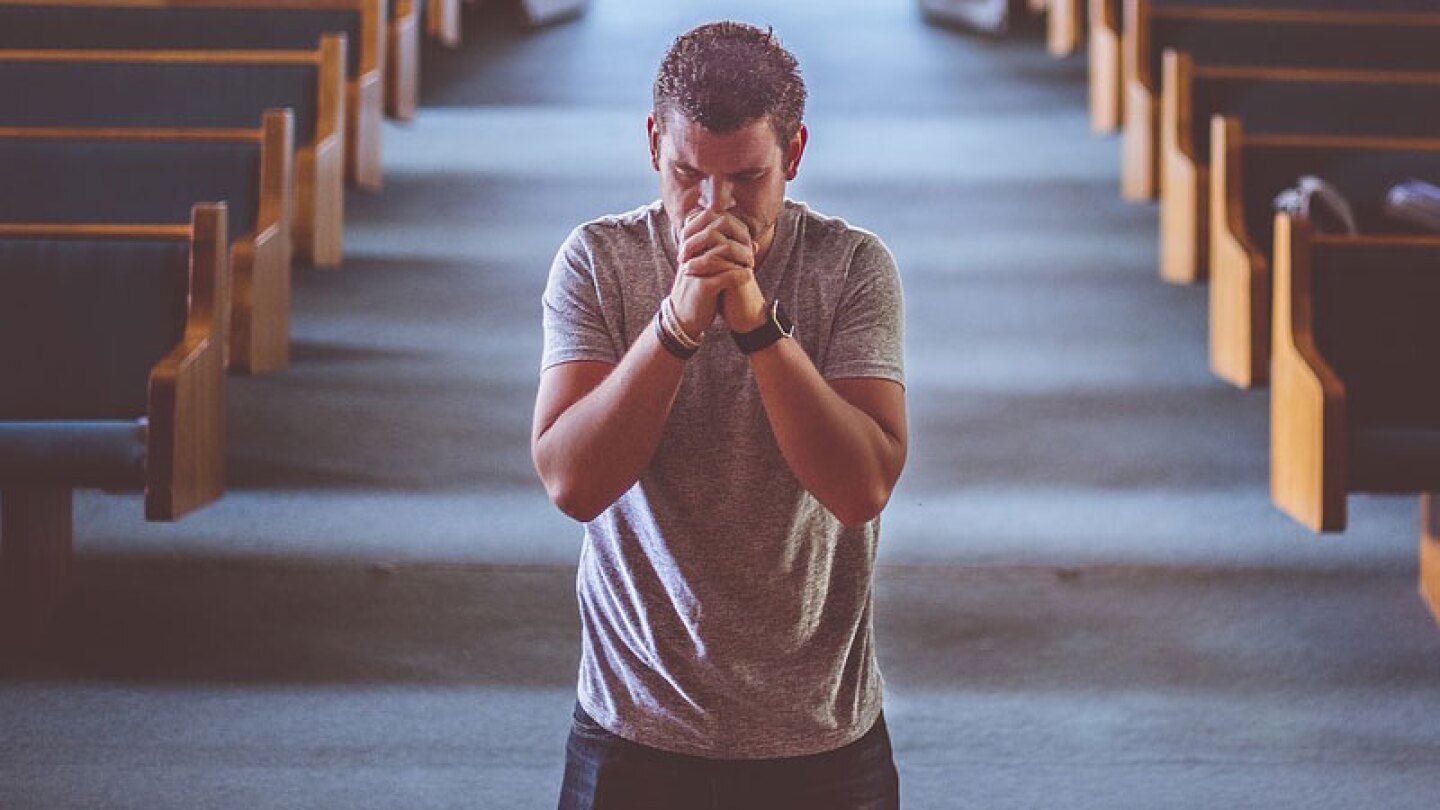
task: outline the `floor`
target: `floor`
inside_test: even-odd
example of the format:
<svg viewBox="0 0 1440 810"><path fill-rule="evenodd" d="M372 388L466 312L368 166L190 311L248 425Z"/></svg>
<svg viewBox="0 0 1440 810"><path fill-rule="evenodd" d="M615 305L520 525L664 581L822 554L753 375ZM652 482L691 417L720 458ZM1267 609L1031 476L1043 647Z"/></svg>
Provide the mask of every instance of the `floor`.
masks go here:
<svg viewBox="0 0 1440 810"><path fill-rule="evenodd" d="M44 652L0 660L0 808L541 808L554 806L579 645L572 584L580 529L549 505L528 462L528 432L539 358L539 297L551 255L574 224L656 196L642 136L652 74L671 36L721 15L772 25L799 57L811 89L810 148L791 195L881 234L898 258L906 291L911 461L884 519L876 622L906 808L1434 807L1439 789L1440 633L1415 593L1417 510L1414 498L1353 496L1347 534L1314 538L1268 504L1266 393L1233 391L1205 370L1205 290L1167 286L1156 277L1156 210L1119 201L1117 142L1088 134L1083 59L1049 60L1035 30L996 41L923 24L911 0L832 0L816 3L597 0L585 18L535 32L518 31L502 14L470 14L462 50L426 49L420 118L386 130L384 192L349 197L344 269L297 272L294 367L272 377L231 379L229 490L223 501L176 524L144 524L137 497L87 492L77 497L78 586Z"/></svg>

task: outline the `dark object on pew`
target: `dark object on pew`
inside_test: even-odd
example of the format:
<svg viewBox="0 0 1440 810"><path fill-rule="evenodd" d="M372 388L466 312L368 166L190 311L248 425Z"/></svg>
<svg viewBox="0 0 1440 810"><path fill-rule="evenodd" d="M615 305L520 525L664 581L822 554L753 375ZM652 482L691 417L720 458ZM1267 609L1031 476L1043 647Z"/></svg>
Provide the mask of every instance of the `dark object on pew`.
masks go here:
<svg viewBox="0 0 1440 810"><path fill-rule="evenodd" d="M1127 200L1152 200L1158 191L1158 108L1162 55L1167 48L1188 53L1205 64L1405 71L1440 71L1440 15L1434 5L1420 0L1270 0L1256 5L1227 0L1125 0L1124 59L1124 134L1122 192Z"/></svg>
<svg viewBox="0 0 1440 810"><path fill-rule="evenodd" d="M538 27L562 22L580 16L590 6L590 0L519 0L519 5L528 24L533 27Z"/></svg>
<svg viewBox="0 0 1440 810"><path fill-rule="evenodd" d="M1358 236L1358 227L1351 207L1344 195L1323 179L1312 175L1304 175L1298 179L1295 185L1281 191L1272 202L1272 207L1278 212L1283 212L1294 218L1306 219L1317 233Z"/></svg>
<svg viewBox="0 0 1440 810"><path fill-rule="evenodd" d="M1308 222L1281 214L1276 217L1274 373L1271 414L1271 496L1278 507L1313 531L1341 532L1346 526L1346 497L1349 492L1417 493L1421 494L1420 589L1432 613L1440 620L1440 374L1440 320L1434 317L1434 303L1440 299L1440 236L1337 236L1316 234Z"/></svg>
<svg viewBox="0 0 1440 810"><path fill-rule="evenodd" d="M197 200L227 202L232 292L220 334L228 336L228 366L242 372L261 373L284 369L289 363L293 130L290 110L267 112L263 126L253 130L163 130L17 129L0 127L0 176L8 179L0 191L0 222L40 222L77 225L186 223Z"/></svg>
<svg viewBox="0 0 1440 810"><path fill-rule="evenodd" d="M1411 179L1392 187L1386 195L1384 210L1391 218L1417 227L1427 232L1440 234L1440 187L1423 181Z"/></svg>
<svg viewBox="0 0 1440 810"><path fill-rule="evenodd" d="M50 50L233 50L252 51L313 50L325 35L338 32L346 35L346 177L367 191L378 191L382 185L381 144L389 22L387 0L123 0L3 0L0 4L0 49ZM417 60L399 65L397 90L413 100L418 95L418 77L403 71L418 64ZM414 25L406 36L414 38Z"/></svg>
<svg viewBox="0 0 1440 810"><path fill-rule="evenodd" d="M76 51L0 51L0 126L52 128L251 129L269 108L286 107L294 111L296 136L294 241L299 254L322 266L338 266L342 255L345 148L343 136L345 100L342 68L345 46L343 35L329 35L312 52Z"/></svg>
<svg viewBox="0 0 1440 810"><path fill-rule="evenodd" d="M955 26L991 35L1001 35L1009 32L1012 15L1019 4L1016 0L918 0L923 17L930 22Z"/></svg>
<svg viewBox="0 0 1440 810"><path fill-rule="evenodd" d="M1350 135L1360 137L1420 138L1440 137L1440 69L1429 73L1257 67L1198 64L1191 55L1168 50L1164 57L1161 134L1160 276L1171 283L1196 283L1208 275L1208 200L1211 165L1210 118L1217 114L1237 118L1250 134L1281 134Z"/></svg>
<svg viewBox="0 0 1440 810"><path fill-rule="evenodd" d="M1211 370L1222 379L1244 389L1264 383L1270 372L1271 264L1274 216L1269 203L1299 176L1310 174L1325 177L1352 205L1360 234L1395 235L1405 233L1383 209L1385 195L1394 184L1411 177L1440 182L1440 139L1388 139L1282 135L1249 136L1238 121L1218 117L1213 121L1210 214L1209 360Z"/></svg>
<svg viewBox="0 0 1440 810"><path fill-rule="evenodd" d="M224 373L218 328L228 303L225 206L197 205L190 225L91 227L0 224L0 377L8 383L0 389L0 622L6 635L23 643L36 640L68 590L72 546L71 501L74 488L144 489L147 520L172 521L221 497L224 486Z"/></svg>

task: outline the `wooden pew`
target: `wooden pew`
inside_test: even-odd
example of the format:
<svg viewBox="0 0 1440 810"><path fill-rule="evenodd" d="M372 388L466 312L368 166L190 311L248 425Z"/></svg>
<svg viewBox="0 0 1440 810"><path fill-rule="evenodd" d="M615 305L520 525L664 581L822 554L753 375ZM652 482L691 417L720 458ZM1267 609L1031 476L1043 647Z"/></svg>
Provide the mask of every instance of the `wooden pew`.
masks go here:
<svg viewBox="0 0 1440 810"><path fill-rule="evenodd" d="M296 127L294 243L299 254L320 266L338 266L342 257L345 152L343 136L345 101L343 67L345 44L343 35L328 35L315 52L29 51L0 51L0 125L12 127L86 127L168 129L213 128L231 129L252 127L270 107L288 107L295 111ZM48 92L36 94L33 88L44 85Z"/></svg>
<svg viewBox="0 0 1440 810"><path fill-rule="evenodd" d="M425 0L426 5L425 18L426 33L447 47L455 48L460 45L462 36L461 27L461 0Z"/></svg>
<svg viewBox="0 0 1440 810"><path fill-rule="evenodd" d="M0 225L0 376L27 383L0 388L0 618L12 640L36 640L68 591L72 553L71 496L75 488L143 489L147 520L172 521L221 497L224 487L224 379L219 325L228 302L225 206L201 205L188 225L134 226Z"/></svg>
<svg viewBox="0 0 1440 810"><path fill-rule="evenodd" d="M1153 200L1158 190L1158 105L1162 55L1165 49L1187 52L1206 63L1282 67L1324 67L1364 70L1440 71L1440 13L1412 11L1427 6L1420 0L1272 0L1252 6L1232 0L1125 0L1123 59L1124 111L1122 166L1122 196L1131 201Z"/></svg>
<svg viewBox="0 0 1440 810"><path fill-rule="evenodd" d="M1294 133L1377 136L1403 138L1440 137L1440 72L1422 73L1196 65L1191 55L1170 50L1165 53L1162 96L1160 202L1160 276L1171 283L1196 283L1208 275L1208 210L1210 151L1210 120L1215 114L1237 118L1248 134Z"/></svg>
<svg viewBox="0 0 1440 810"><path fill-rule="evenodd" d="M1089 102L1092 131L1098 134L1110 134L1118 131L1121 125L1123 110L1121 0L1090 0L1088 15L1088 54Z"/></svg>
<svg viewBox="0 0 1440 810"><path fill-rule="evenodd" d="M311 49L326 34L341 32L347 35L345 126L347 179L368 191L378 191L382 185L381 144L386 85L389 17L387 0L2 0L0 7L7 25L0 25L0 45L10 39L10 48L32 50L274 50ZM401 64L397 92L414 99L419 76L403 72L419 63Z"/></svg>
<svg viewBox="0 0 1440 810"><path fill-rule="evenodd" d="M1075 53L1079 46L1083 11L1083 0L1051 0L1047 6L1046 29L1047 50L1053 56L1059 58L1067 57Z"/></svg>
<svg viewBox="0 0 1440 810"><path fill-rule="evenodd" d="M132 224L185 223L198 200L226 201L229 214L230 309L218 332L228 337L228 366L241 372L262 373L287 368L289 361L293 117L288 109L267 113L262 127L254 130L156 130L32 129L0 127L0 175L9 181L0 190L0 221L82 225L92 223Z"/></svg>
<svg viewBox="0 0 1440 810"><path fill-rule="evenodd" d="M1330 236L1317 234L1306 220L1279 215L1275 224L1275 308L1274 375L1271 408L1271 498L1283 511L1313 531L1341 532L1346 526L1346 497L1349 492L1414 492L1422 495L1420 543L1420 589L1432 613L1440 620L1440 412L1440 323L1434 316L1434 302L1440 299L1440 236Z"/></svg>
<svg viewBox="0 0 1440 810"><path fill-rule="evenodd" d="M386 111L389 116L406 121L413 120L418 106L418 97L420 46L420 10L422 0L390 0L390 18L387 28L387 63L389 67L385 74Z"/></svg>
<svg viewBox="0 0 1440 810"><path fill-rule="evenodd" d="M1280 135L1248 136L1238 121L1220 118L1213 121L1211 191L1211 274L1209 296L1209 363L1215 375L1243 389L1266 383L1270 369L1272 290L1270 258L1273 242L1271 200L1303 174L1315 174L1334 184L1350 201L1365 233L1393 233L1406 230L1377 212L1386 188L1411 177L1440 183L1440 139L1413 140Z"/></svg>

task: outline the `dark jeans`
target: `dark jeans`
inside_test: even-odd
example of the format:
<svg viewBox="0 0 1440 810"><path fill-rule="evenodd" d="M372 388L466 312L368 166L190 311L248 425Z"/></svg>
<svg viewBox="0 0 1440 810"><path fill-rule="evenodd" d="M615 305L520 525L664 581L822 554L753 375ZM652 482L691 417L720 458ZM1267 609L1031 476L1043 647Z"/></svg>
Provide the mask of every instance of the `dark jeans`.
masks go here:
<svg viewBox="0 0 1440 810"><path fill-rule="evenodd" d="M558 809L564 810L899 810L898 779L883 715L862 738L839 749L814 755L764 760L715 760L663 751L628 741L602 728L577 705L567 745L566 765Z"/></svg>

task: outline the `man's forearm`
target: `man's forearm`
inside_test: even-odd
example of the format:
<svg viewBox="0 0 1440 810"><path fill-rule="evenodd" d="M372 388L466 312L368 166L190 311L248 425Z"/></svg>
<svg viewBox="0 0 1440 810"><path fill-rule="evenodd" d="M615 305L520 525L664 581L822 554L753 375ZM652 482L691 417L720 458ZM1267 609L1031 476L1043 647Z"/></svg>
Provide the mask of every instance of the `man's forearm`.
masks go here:
<svg viewBox="0 0 1440 810"><path fill-rule="evenodd" d="M634 485L656 451L680 383L684 364L661 346L652 330L647 330L599 385L560 414L537 438L534 454L537 468L553 501L567 514L585 523L594 518Z"/></svg>
<svg viewBox="0 0 1440 810"><path fill-rule="evenodd" d="M847 401L822 377L797 341L788 338L750 356L752 367L769 422L785 460L802 485L847 526L865 522L879 513L889 498L905 460L905 439L888 432L869 414Z"/></svg>

